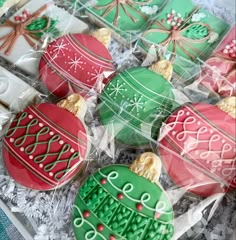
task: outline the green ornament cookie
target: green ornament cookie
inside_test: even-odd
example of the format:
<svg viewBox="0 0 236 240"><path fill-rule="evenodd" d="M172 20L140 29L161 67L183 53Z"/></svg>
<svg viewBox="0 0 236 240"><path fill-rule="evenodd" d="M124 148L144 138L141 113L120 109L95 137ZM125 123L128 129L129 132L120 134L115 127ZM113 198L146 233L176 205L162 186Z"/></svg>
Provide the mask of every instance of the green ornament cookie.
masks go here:
<svg viewBox="0 0 236 240"><path fill-rule="evenodd" d="M174 217L172 206L162 187L158 184L161 168L161 161L154 153L143 153L130 167L123 165L113 165L100 169L94 174L89 177L81 187L76 198L73 210L73 228L77 240L114 240L118 239L129 240L155 240L160 239L167 240L171 239L174 233L173 219Z"/></svg>
<svg viewBox="0 0 236 240"><path fill-rule="evenodd" d="M163 76L156 72L154 68L150 69L143 67L137 67L122 72L113 78L104 89L101 95L101 101L99 107L99 113L101 122L109 129L110 134L114 135L115 139L122 144L133 146L137 146L146 145L150 143L151 138L155 138L163 121L166 119L177 106L177 105L174 101L173 87ZM164 68L170 65L165 63L164 64L163 74L167 74L169 70Z"/></svg>
<svg viewBox="0 0 236 240"><path fill-rule="evenodd" d="M86 8L88 15L94 19L94 21L100 25L104 25L109 27L115 31L120 35L124 37L126 36L128 31L130 33L135 33L139 32L145 28L146 23L158 13L160 9L165 4L166 0L105 0L100 0L95 2L95 3L91 1L89 4L87 0L78 0L79 4L80 4Z"/></svg>

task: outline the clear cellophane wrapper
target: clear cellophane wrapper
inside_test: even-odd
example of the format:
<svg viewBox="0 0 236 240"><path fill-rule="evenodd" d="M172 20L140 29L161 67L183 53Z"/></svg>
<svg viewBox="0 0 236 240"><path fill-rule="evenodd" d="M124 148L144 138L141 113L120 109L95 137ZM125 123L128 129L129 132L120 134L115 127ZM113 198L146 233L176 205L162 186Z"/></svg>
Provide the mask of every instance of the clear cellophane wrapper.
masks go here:
<svg viewBox="0 0 236 240"><path fill-rule="evenodd" d="M136 157L147 150L160 154L160 148L164 148L166 156L177 157L175 152L164 145L162 141L168 124L166 120L178 109L185 105L203 104L214 105L228 95L235 96L235 84L230 83L213 68L198 58L193 62L172 53L160 46L150 46L149 54L144 53L137 42L141 40L141 34L134 31L129 32L108 26L112 29L111 41L108 49L113 60L114 70L103 73L109 81L105 84L100 82L99 78L92 88L80 82L79 87L85 90L84 96L87 107L86 115L82 121L86 127L89 147L84 162L83 168L71 179L63 185L49 191L41 191L29 189L19 184L9 175L2 158L0 162L0 196L1 202L13 216L13 221L21 234L27 239L46 240L75 239L72 227L72 212L74 201L80 187L88 176L93 173L99 168L113 164L131 164ZM52 94L41 80L38 70L38 65L43 53L50 42L69 33L82 33L89 34L98 29L98 25L104 26L103 20L99 17L91 18L87 11L87 6L93 6L94 1L87 1L86 6L75 1L64 1L54 1L54 10L46 10L46 16L59 22L59 27L49 34L43 35L36 48L24 49L27 45L22 45L21 51L26 55L18 56L17 50L14 56L1 54L0 65L0 101L1 149L3 144L3 138L16 115L28 106L47 102L56 104L62 99ZM173 239L222 240L234 240L236 235L236 191L232 190L225 193L214 193L209 196L204 196L195 194L175 182L170 176L168 167L164 166L161 173L160 182L166 192L174 210L174 223L175 231ZM110 93L113 98L109 97L103 92L107 90L106 84L112 86L112 81L133 68L140 68L145 72L154 63L160 60L173 60L174 70L169 85L170 91L166 101L168 110L163 112L153 111L141 121L149 123L141 127L135 123L130 116L138 117L138 105L133 105L137 99L114 98L120 93L116 90ZM234 17L233 8L230 1L228 4L210 0L206 1L196 1L232 26ZM115 117L119 119L118 123L103 119L108 104L110 109L115 109ZM19 5L4 14L1 22L8 18L13 19L17 12L25 10L24 6L19 10ZM123 134L126 130L130 132L130 142L138 140L139 144L127 144L121 141ZM212 81L217 82L217 89L210 88L202 83L207 75ZM70 21L60 24L62 14L70 14ZM188 164L183 164L187 172L192 171ZM16 42L13 47L13 51L21 46ZM231 161L230 168L235 169L235 161ZM200 166L193 160L192 167ZM148 24L144 23L142 28L148 27ZM227 127L233 131L234 125ZM220 186L222 179L217 177ZM76 28L77 24L82 24L80 28ZM73 88L66 94L73 93ZM125 89L122 85L119 90ZM162 4L168 4L164 0ZM156 80L158 85L158 76Z"/></svg>

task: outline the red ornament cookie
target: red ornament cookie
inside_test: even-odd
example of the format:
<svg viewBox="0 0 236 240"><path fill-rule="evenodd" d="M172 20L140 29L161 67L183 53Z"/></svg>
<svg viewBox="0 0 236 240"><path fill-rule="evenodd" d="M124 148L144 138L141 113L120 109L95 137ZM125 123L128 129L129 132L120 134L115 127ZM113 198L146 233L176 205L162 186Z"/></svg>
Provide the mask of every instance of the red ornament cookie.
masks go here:
<svg viewBox="0 0 236 240"><path fill-rule="evenodd" d="M167 119L166 124L163 128L159 147L160 155L166 168L168 173L175 183L189 191L202 196L208 196L216 193L223 192L236 188L236 150L235 105L236 98L232 97L224 100L219 106L215 106L208 104L200 103L190 104L182 107L176 111Z"/></svg>
<svg viewBox="0 0 236 240"><path fill-rule="evenodd" d="M236 25L229 32L214 52L212 56L205 63L211 67L203 67L203 70L199 79L200 83L211 91L220 95L224 97L235 96L236 94Z"/></svg>
<svg viewBox="0 0 236 240"><path fill-rule="evenodd" d="M103 87L103 84L106 84L110 75L114 72L114 67L112 63L112 58L105 46L98 40L95 37L83 34L70 34L59 38L50 43L42 57L39 66L40 77L49 90L55 95L59 97L64 97L72 93L79 93L85 97L92 88L97 92L100 92Z"/></svg>
<svg viewBox="0 0 236 240"><path fill-rule="evenodd" d="M38 190L49 190L59 187L71 179L80 169L87 154L88 144L86 129L82 121L66 109L50 103L42 103L27 108L16 116L5 135L3 142L3 159L9 175L22 185L26 187Z"/></svg>

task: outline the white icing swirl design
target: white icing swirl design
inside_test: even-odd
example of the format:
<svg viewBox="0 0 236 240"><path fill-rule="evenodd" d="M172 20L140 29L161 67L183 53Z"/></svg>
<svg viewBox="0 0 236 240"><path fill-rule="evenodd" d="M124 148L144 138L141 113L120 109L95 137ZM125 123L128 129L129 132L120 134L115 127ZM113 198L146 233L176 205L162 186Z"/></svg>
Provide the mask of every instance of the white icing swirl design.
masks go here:
<svg viewBox="0 0 236 240"><path fill-rule="evenodd" d="M126 197L132 201L137 203L141 203L144 207L151 211L158 212L162 214L171 214L171 212L166 212L165 210L167 207L166 203L164 201L158 200L156 204L155 208L148 206L148 202L151 200L151 196L150 194L145 192L141 195L140 199L136 199L130 196L130 194L134 189L134 185L131 183L126 183L122 188L122 189L116 186L113 182L113 180L117 179L119 177L119 173L115 171L112 171L107 175L104 174L99 170L100 175L106 178L107 180L111 185L114 188L118 191L123 193Z"/></svg>
<svg viewBox="0 0 236 240"><path fill-rule="evenodd" d="M93 229L87 231L84 237L85 237L85 240L93 240L97 238L95 237L100 237L104 240L106 240L106 238L96 230L96 229L90 222L85 219L84 219L83 215L80 210L78 206L74 205L73 207L78 211L79 215L78 217L74 219L73 223L76 228L81 228L85 222L87 224Z"/></svg>
<svg viewBox="0 0 236 240"><path fill-rule="evenodd" d="M235 153L233 157L232 154L234 151L232 144L229 142L232 140L228 140L219 132L214 132L218 130L212 129L212 125L206 126L204 125L208 122L203 123L202 120L198 120L196 116L192 116L193 112L190 113L191 109L189 111L183 110L179 110L177 114L172 116L175 120L174 122L168 123L166 127L169 132L169 136L173 135L172 136L173 140L176 139L175 143L182 149L181 142L184 143L184 149L181 151L185 154L190 154L193 150L197 156L197 160L204 160L209 166L212 173L218 172L224 177L232 181L232 175L236 172L235 159ZM182 126L183 130L176 132L177 126ZM194 127L199 126L196 130L188 130ZM183 122L180 118L184 116L186 116ZM210 139L206 138L210 135ZM205 148L200 147L201 145Z"/></svg>

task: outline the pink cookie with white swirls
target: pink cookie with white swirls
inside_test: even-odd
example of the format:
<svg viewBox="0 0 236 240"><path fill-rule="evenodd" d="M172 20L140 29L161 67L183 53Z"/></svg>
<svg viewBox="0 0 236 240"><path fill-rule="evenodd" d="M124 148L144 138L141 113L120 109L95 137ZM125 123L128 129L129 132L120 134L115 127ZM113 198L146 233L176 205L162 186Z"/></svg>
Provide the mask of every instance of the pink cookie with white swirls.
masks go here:
<svg viewBox="0 0 236 240"><path fill-rule="evenodd" d="M234 96L236 95L236 25L231 30L226 36L210 58L205 62L210 67L204 67L200 78L199 79L200 83L211 91L225 97Z"/></svg>
<svg viewBox="0 0 236 240"><path fill-rule="evenodd" d="M161 157L168 173L175 183L189 191L202 196L208 196L216 193L223 192L236 188L236 148L235 144L236 136L235 119L227 113L216 106L203 103L197 103L184 106L176 111L167 119L166 124L162 130L159 149Z"/></svg>

